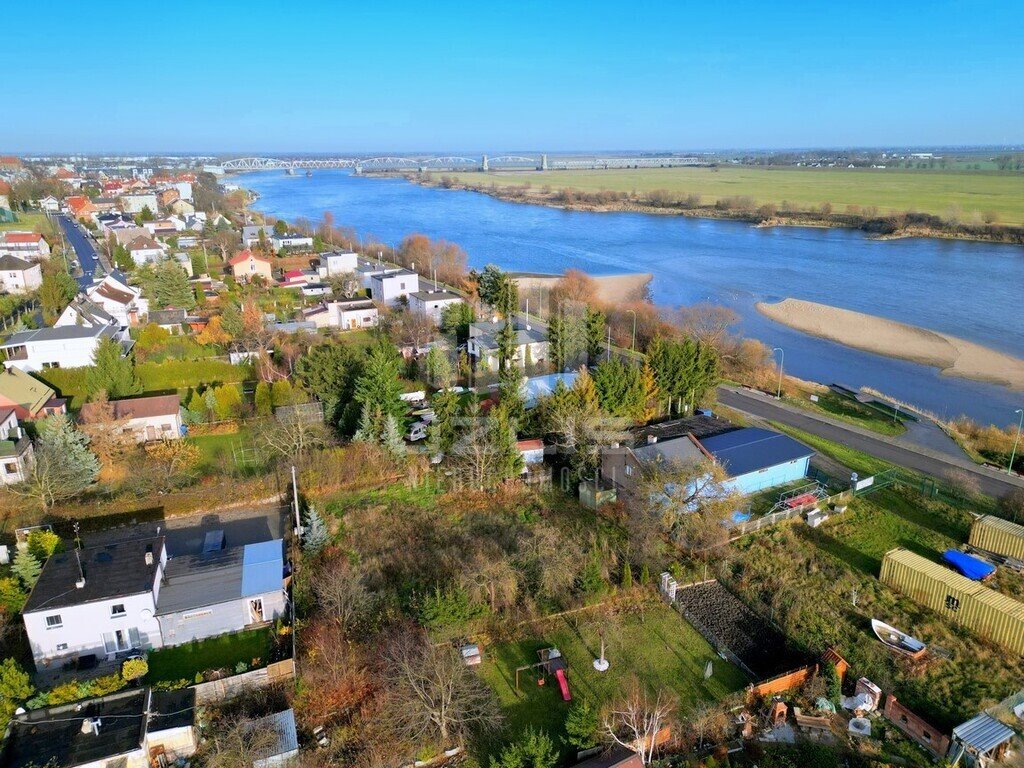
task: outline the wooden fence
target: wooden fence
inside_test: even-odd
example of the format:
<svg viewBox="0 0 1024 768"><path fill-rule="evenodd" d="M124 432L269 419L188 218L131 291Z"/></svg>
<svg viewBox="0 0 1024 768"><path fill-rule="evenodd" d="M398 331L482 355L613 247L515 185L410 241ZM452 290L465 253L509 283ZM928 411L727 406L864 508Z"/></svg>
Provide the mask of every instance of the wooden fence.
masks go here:
<svg viewBox="0 0 1024 768"><path fill-rule="evenodd" d="M208 704L220 702L234 697L246 690L262 687L273 684L291 681L295 678L295 666L294 659L288 659L270 664L266 667L212 681L205 682L194 686L197 704Z"/></svg>
<svg viewBox="0 0 1024 768"><path fill-rule="evenodd" d="M799 517L805 513L817 507L822 506L826 507L831 504L844 501L850 498L850 492L848 490L788 509L773 513L751 520L729 526L730 537L728 541L733 541L743 536L775 525L783 521ZM834 510L829 514L835 514Z"/></svg>

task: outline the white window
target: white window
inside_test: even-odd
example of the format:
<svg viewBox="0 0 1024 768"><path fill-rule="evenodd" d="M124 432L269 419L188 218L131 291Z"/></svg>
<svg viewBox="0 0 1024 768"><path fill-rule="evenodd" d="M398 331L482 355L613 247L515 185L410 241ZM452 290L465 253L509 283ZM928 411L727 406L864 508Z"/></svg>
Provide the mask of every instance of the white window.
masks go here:
<svg viewBox="0 0 1024 768"><path fill-rule="evenodd" d="M69 644L65 643L61 643L56 645L56 650L59 651L63 651L67 650Z"/></svg>
<svg viewBox="0 0 1024 768"><path fill-rule="evenodd" d="M633 474L633 469L632 465L627 464L625 467L625 475L630 478Z"/></svg>
<svg viewBox="0 0 1024 768"><path fill-rule="evenodd" d="M111 617L113 618L120 617L126 615L126 612L124 604L116 604L111 607Z"/></svg>
<svg viewBox="0 0 1024 768"><path fill-rule="evenodd" d="M62 620L59 614L47 616L45 618L46 627L47 629L56 628L62 627Z"/></svg>

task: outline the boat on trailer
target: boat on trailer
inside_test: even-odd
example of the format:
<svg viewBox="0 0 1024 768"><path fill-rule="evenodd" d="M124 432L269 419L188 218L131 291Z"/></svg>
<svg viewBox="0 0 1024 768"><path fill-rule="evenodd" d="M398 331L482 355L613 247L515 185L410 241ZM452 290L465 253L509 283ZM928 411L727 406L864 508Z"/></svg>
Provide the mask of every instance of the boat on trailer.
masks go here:
<svg viewBox="0 0 1024 768"><path fill-rule="evenodd" d="M916 638L882 621L872 619L871 623L873 631L881 642L898 653L917 659L924 655L927 646Z"/></svg>

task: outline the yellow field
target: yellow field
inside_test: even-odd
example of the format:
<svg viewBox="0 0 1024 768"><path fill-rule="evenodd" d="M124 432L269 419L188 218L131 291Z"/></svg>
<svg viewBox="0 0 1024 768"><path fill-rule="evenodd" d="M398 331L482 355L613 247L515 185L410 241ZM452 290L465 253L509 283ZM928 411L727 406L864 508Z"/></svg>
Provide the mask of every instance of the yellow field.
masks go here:
<svg viewBox="0 0 1024 768"><path fill-rule="evenodd" d="M529 184L533 187L569 188L590 192L606 190L644 194L657 190L666 190L679 197L698 193L706 205L727 197L748 196L760 203L789 203L797 210L808 210L829 202L837 213L845 211L847 206L877 207L880 213L912 210L965 221L994 212L998 223L1024 225L1024 173L924 171L877 169L854 169L768 168L724 166L717 168L682 168L525 172L455 173L450 175L469 185L476 186Z"/></svg>

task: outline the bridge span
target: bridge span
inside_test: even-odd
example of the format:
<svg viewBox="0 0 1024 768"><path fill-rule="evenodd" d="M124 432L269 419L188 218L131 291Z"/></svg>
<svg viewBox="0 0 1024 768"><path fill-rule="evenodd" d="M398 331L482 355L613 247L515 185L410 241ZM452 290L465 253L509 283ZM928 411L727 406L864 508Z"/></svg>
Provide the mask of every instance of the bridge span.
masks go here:
<svg viewBox="0 0 1024 768"><path fill-rule="evenodd" d="M550 158L546 153L536 156L507 155L474 157L460 156L396 156L317 158L255 157L234 158L221 162L220 167L227 172L239 172L280 169L285 171L339 168L351 168L357 174L365 171L382 172L472 171L509 170L563 170L679 167L707 165L706 161L698 157L670 156L603 157L563 156Z"/></svg>

